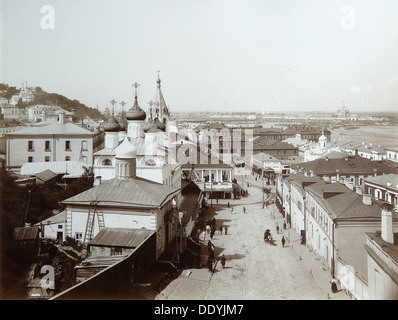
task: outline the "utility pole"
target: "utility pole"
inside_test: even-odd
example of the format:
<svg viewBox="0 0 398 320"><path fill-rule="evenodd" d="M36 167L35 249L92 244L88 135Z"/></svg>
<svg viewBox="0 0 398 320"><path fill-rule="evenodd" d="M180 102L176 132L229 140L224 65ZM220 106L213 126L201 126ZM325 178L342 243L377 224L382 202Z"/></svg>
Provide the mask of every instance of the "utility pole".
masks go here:
<svg viewBox="0 0 398 320"><path fill-rule="evenodd" d="M210 177L211 181L210 180L211 186L210 198L211 200L211 209L212 207L212 177Z"/></svg>
<svg viewBox="0 0 398 320"><path fill-rule="evenodd" d="M29 195L28 202L25 215L24 220L24 227L25 225L27 216L29 208L31 197L31 191L29 188L28 192L29 190Z"/></svg>

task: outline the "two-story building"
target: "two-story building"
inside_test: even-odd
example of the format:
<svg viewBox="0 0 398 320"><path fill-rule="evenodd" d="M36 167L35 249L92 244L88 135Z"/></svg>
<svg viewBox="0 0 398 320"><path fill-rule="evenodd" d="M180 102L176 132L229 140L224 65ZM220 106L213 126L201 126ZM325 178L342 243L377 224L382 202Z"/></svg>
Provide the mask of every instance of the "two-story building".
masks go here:
<svg viewBox="0 0 398 320"><path fill-rule="evenodd" d="M103 133L90 131L71 123L66 123L62 113L60 114L58 122L46 126L28 127L6 134L6 166L8 170L17 171L27 162L43 162L66 161L80 161L89 165L93 165L93 153L102 148L103 142Z"/></svg>
<svg viewBox="0 0 398 320"><path fill-rule="evenodd" d="M388 202L394 206L394 210L398 212L398 174L385 174L380 176L365 178L364 181L364 192L371 195L375 200Z"/></svg>

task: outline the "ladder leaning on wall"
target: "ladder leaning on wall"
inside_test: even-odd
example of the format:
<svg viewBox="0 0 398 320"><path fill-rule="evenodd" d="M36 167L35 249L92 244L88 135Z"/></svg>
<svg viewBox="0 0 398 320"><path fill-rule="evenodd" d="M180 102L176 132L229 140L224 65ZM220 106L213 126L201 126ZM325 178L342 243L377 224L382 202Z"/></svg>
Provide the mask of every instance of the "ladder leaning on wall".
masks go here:
<svg viewBox="0 0 398 320"><path fill-rule="evenodd" d="M99 230L101 231L105 226L104 218L102 210L98 210L98 205L99 201L91 201L90 203L85 232L83 241L83 245L86 246L89 241L92 240L94 231L94 225L95 215L97 215Z"/></svg>

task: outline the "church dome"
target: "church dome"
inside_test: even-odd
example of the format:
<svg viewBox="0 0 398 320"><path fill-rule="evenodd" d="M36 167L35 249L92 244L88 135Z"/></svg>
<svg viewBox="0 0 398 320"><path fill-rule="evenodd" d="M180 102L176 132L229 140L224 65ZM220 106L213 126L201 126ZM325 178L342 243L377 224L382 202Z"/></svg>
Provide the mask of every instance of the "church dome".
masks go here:
<svg viewBox="0 0 398 320"><path fill-rule="evenodd" d="M130 141L128 137L126 137L123 141L115 150L115 157L118 158L135 158L137 153L137 144L133 142L134 143L130 142Z"/></svg>
<svg viewBox="0 0 398 320"><path fill-rule="evenodd" d="M120 125L120 131L125 131L127 130L128 122L127 124L127 119L124 117L123 116L119 123Z"/></svg>
<svg viewBox="0 0 398 320"><path fill-rule="evenodd" d="M162 131L165 131L166 127L164 123L162 122L157 118L156 117L154 121L158 129Z"/></svg>
<svg viewBox="0 0 398 320"><path fill-rule="evenodd" d="M155 120L150 119L149 120L145 125L143 129L143 130L146 134L149 131L153 131L157 129L159 129L157 125L154 121Z"/></svg>
<svg viewBox="0 0 398 320"><path fill-rule="evenodd" d="M129 120L144 120L146 119L146 115L145 111L140 108L138 104L137 97L136 95L133 107L128 110L126 114L126 119Z"/></svg>
<svg viewBox="0 0 398 320"><path fill-rule="evenodd" d="M120 129L120 125L112 115L104 125L104 128L105 132L118 132Z"/></svg>

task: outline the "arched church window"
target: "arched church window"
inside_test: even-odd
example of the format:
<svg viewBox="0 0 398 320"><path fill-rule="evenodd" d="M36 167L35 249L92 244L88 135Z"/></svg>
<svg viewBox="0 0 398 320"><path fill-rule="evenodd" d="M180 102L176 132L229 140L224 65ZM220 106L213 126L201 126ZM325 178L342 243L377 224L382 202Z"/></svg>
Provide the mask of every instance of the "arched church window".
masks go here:
<svg viewBox="0 0 398 320"><path fill-rule="evenodd" d="M147 159L145 163L146 166L156 166L156 164L155 160L151 159Z"/></svg>
<svg viewBox="0 0 398 320"><path fill-rule="evenodd" d="M111 166L112 164L111 160L109 159L105 159L102 161L102 165L105 166Z"/></svg>

